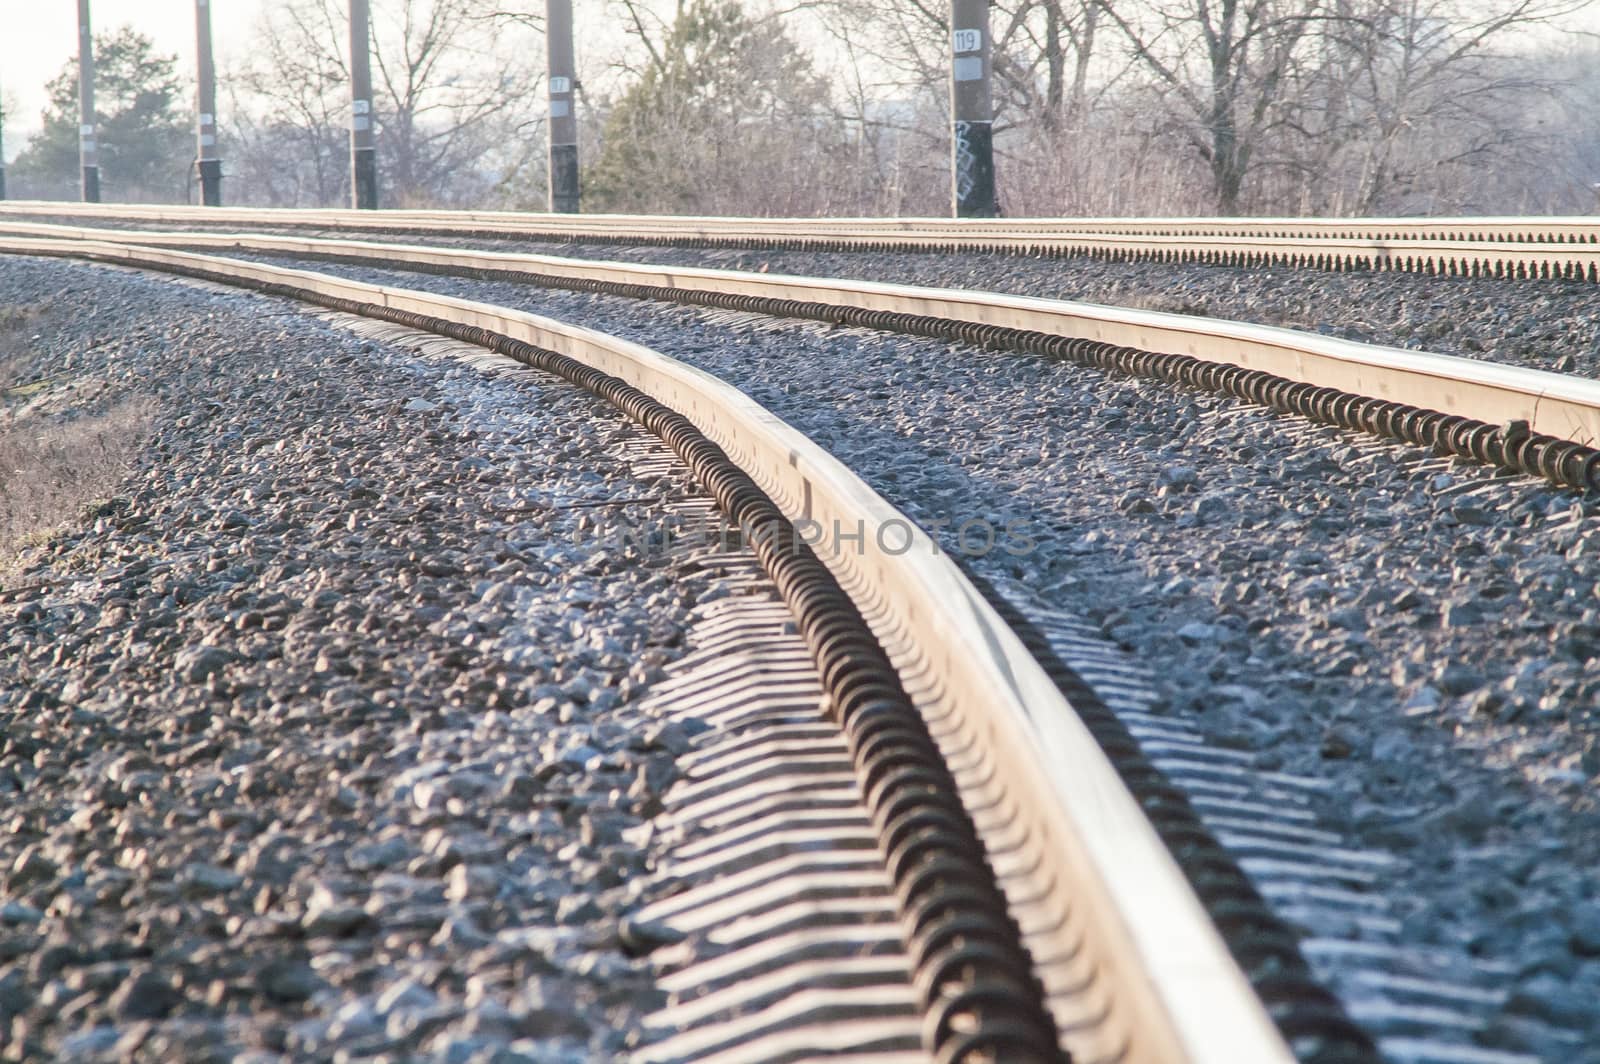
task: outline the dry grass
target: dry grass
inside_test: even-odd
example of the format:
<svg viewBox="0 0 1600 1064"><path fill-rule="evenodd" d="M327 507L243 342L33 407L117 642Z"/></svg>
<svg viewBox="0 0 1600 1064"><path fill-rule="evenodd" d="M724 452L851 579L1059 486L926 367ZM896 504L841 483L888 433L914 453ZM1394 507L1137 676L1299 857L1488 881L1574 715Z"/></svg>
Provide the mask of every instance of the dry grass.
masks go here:
<svg viewBox="0 0 1600 1064"><path fill-rule="evenodd" d="M149 429L153 407L144 397L99 395L87 406L64 382L29 372L33 354L30 338L40 326L43 312L36 307L0 308L0 589L14 584L19 554L30 546L46 542L55 531L79 518L109 496L128 470Z"/></svg>

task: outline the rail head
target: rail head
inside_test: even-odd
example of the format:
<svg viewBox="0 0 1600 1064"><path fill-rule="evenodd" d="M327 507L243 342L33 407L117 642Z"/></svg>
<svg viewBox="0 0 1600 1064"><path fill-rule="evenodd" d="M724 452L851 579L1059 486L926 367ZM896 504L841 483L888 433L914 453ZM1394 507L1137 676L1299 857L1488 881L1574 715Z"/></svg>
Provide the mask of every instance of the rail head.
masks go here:
<svg viewBox="0 0 1600 1064"><path fill-rule="evenodd" d="M926 717L939 722L940 742L983 743L985 765L963 785L979 789L968 800L997 801L1016 812L1029 858L1012 881L1017 890L1067 898L1059 918L1027 933L1048 992L1098 972L1105 1010L1098 1022L1077 1027L1064 1023L1066 1041L1087 1059L1224 1064L1291 1061L1292 1056L1177 866L1100 748L1047 675L981 595L919 529L831 455L729 384L650 349L586 329L510 309L439 295L207 255L103 241L0 238L0 252L81 258L128 267L204 275L243 284L275 283L338 298L409 310L498 332L565 355L621 378L686 416L758 481L791 518L829 529L866 529L864 538L826 537L817 550L865 609ZM873 532L895 527L891 552Z"/></svg>

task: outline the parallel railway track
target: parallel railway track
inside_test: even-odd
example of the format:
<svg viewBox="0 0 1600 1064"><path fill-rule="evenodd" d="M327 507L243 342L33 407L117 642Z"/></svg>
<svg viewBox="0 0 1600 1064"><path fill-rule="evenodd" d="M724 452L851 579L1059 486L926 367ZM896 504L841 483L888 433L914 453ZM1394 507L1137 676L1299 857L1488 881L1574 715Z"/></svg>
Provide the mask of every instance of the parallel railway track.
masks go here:
<svg viewBox="0 0 1600 1064"><path fill-rule="evenodd" d="M1600 487L1600 383L1555 373L1349 342L1289 330L1178 315L965 291L402 245L248 234L206 234L136 231L101 233L92 229L0 224L0 231L21 239L62 237L125 246L193 247L352 263L701 305L940 337L1054 357L1217 390L1284 411L1433 448L1585 489Z"/></svg>
<svg viewBox="0 0 1600 1064"><path fill-rule="evenodd" d="M1248 266L1277 265L1338 270L1386 270L1452 276L1600 280L1600 223L1584 218L1334 219L1047 219L1039 220L671 218L597 215L576 217L499 212L236 209L62 204L42 202L0 203L0 216L73 218L99 223L336 231L342 234L427 234L433 236L704 247L997 253Z"/></svg>
<svg viewBox="0 0 1600 1064"><path fill-rule="evenodd" d="M6 251L74 255L256 286L291 296L388 305L389 314L450 311L493 334L516 336L528 323L498 308L463 308L457 301L293 272L140 245L232 247L260 253L368 264L677 301L970 340L1201 385L1318 419L1402 439L1587 490L1600 486L1600 461L1591 445L1600 435L1600 388L1552 374L1381 350L1297 334L1162 315L880 286L575 262L536 257L254 236L163 233L104 234L109 240L39 228L24 236L18 228ZM1067 1046L1083 1059L1222 1059L1247 1059L1252 1045L1268 1060L1284 1051L1252 1015L1253 1036L1219 1038L1209 1002L1201 1006L1173 1004L1198 989L1190 979L1182 990L1163 986L1156 940L1192 934L1175 926L1124 928L1136 940L1096 944L1092 967L1132 965L1110 981L1118 991L1098 1009L1069 1002L1082 974L1070 960L1052 974L1048 959L1077 957L1080 945L1050 947L1037 929L1051 920L1020 919L1028 949L1047 960L1040 980ZM937 688L964 706L991 700L993 690L1015 690L1013 718L1028 721L1019 736L1066 709L1046 709L1073 680L1056 675L1040 684L1037 664L1005 633L1009 619L992 612L997 595L955 590L960 581L911 592L901 584L912 579L881 557L857 568L844 556L830 559L844 586L883 613L866 612L880 636L916 627L909 619L964 602L982 619L983 639L965 645L1002 644L1005 670L1020 669L1010 687L992 688L993 676L906 683L914 702ZM818 503L816 472L795 477L793 442L749 444L717 414L690 398L691 420L709 419L708 435L746 463L719 433L741 442L752 463L746 466L776 502L808 519L831 514ZM1274 1012L1297 1051L1311 1059L1361 1059L1368 1050L1337 1013L1315 1003L1295 1018L1290 994ZM1116 863L1127 859L1123 838L1097 840L1100 829L1039 827L1022 831L1030 861L1047 862L1062 839L1080 833L1078 856ZM903 644L884 643L901 672L938 656L919 637ZM1016 838L1008 819L1023 811L1002 798L1004 819L976 818L993 854L996 838ZM576 331L544 324L533 344L572 354ZM1108 780L1130 776L1128 763L1109 776L1073 786L1079 803L1104 801ZM954 735L993 732L993 723L967 723L937 737L948 754ZM1166 1032L1135 1035L1147 1007L1165 1016ZM995 865L1013 906L1031 889L1007 878L1010 861ZM1147 743L1191 741L1148 726L1138 736ZM1243 984L1231 964L1213 959L1212 980L1223 971L1236 993ZM1181 852L1184 825L1156 829L1169 846ZM1098 743L1114 747L1128 735L1090 725ZM1024 783L1043 795L1063 785L1058 779ZM584 352L617 373L615 355ZM695 391L675 383L671 396L680 402ZM1116 889L1090 889L1115 907ZM621 375L649 391L637 368ZM1026 757L1027 740L1000 756ZM967 773L997 775L994 766L978 765ZM1157 983L1156 994L1136 988L1147 977ZM969 778L962 786L971 809L975 792ZM919 703L925 717L940 720L947 710L930 711ZM1115 921L1149 921L1151 910ZM828 460L807 454L807 462L823 470ZM774 458L787 445L789 469ZM1070 809L1072 798L1057 792L1054 799ZM1146 833L1119 818L1119 829ZM897 520L880 510L874 520ZM1097 933L1079 925L1073 935ZM1094 1022L1062 1021L1074 1015Z"/></svg>

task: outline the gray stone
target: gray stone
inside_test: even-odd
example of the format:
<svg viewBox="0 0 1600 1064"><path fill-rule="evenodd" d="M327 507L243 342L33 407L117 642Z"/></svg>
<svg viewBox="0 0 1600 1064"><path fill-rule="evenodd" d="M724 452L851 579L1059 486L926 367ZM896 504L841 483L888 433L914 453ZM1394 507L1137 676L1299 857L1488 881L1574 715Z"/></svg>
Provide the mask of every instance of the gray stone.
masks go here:
<svg viewBox="0 0 1600 1064"><path fill-rule="evenodd" d="M14 892L22 892L37 884L47 882L55 878L59 871L55 863L50 860L35 847L28 847L21 852L13 863L10 874L6 881L8 889Z"/></svg>
<svg viewBox="0 0 1600 1064"><path fill-rule="evenodd" d="M293 960L274 960L267 963L261 968L257 976L257 984L261 992L272 1000L285 1003L303 1002L311 998L324 984L308 964Z"/></svg>
<svg viewBox="0 0 1600 1064"><path fill-rule="evenodd" d="M1569 924L1569 946L1574 954L1585 957L1600 957L1600 902L1588 902L1574 909Z"/></svg>
<svg viewBox="0 0 1600 1064"><path fill-rule="evenodd" d="M1118 500L1116 504L1119 511L1125 514L1132 515L1152 514L1157 512L1157 505L1148 495L1141 491L1134 491L1123 494Z"/></svg>
<svg viewBox="0 0 1600 1064"><path fill-rule="evenodd" d="M426 1008L410 1008L398 1007L387 1014L384 1031L392 1038L404 1039L413 1044L424 1041L459 1019L462 1013L462 1005L451 1003L440 1003Z"/></svg>
<svg viewBox="0 0 1600 1064"><path fill-rule="evenodd" d="M402 837L394 836L379 841L354 847L346 857L346 864L352 871L373 871L391 868L403 863L413 855L414 850Z"/></svg>
<svg viewBox="0 0 1600 1064"><path fill-rule="evenodd" d="M1345 728L1333 728L1325 732L1320 750L1323 758L1337 760L1351 757L1362 744L1360 739L1352 730Z"/></svg>
<svg viewBox="0 0 1600 1064"><path fill-rule="evenodd" d="M1328 619L1331 625L1346 630L1356 632L1364 632L1367 627L1367 616L1365 612L1356 608L1332 610L1328 615Z"/></svg>
<svg viewBox="0 0 1600 1064"><path fill-rule="evenodd" d="M1451 628L1464 628L1474 626L1484 622L1484 613L1482 607L1474 601L1453 601L1445 604L1442 613L1443 624Z"/></svg>
<svg viewBox="0 0 1600 1064"><path fill-rule="evenodd" d="M571 1002L556 996L552 987L536 980L528 985L513 1003L511 1009L513 1015L518 1017L524 1030L533 1037L544 1039L564 1039L585 1038L589 1033L589 1026Z"/></svg>
<svg viewBox="0 0 1600 1064"><path fill-rule="evenodd" d="M1534 1017L1571 1029L1585 1029L1592 1018L1593 998L1553 975L1538 975L1516 988L1505 1006L1508 1011Z"/></svg>
<svg viewBox="0 0 1600 1064"><path fill-rule="evenodd" d="M109 1054L116 1050L122 1034L116 1027L106 1026L95 1026L82 1031L75 1032L63 1038L60 1045L60 1060L85 1060Z"/></svg>
<svg viewBox="0 0 1600 1064"><path fill-rule="evenodd" d="M630 956L639 957L644 956L663 946L676 944L684 940L685 934L662 922L643 920L630 916L624 918L619 925L618 936L624 950Z"/></svg>
<svg viewBox="0 0 1600 1064"><path fill-rule="evenodd" d="M1406 700L1402 708L1406 714L1419 716L1428 714L1438 709L1442 701L1441 692L1433 686L1425 684Z"/></svg>
<svg viewBox="0 0 1600 1064"><path fill-rule="evenodd" d="M328 1039L335 1043L351 1043L379 1033L383 1028L383 1023L371 1004L365 1000L357 999L346 1003L335 1012L326 1032Z"/></svg>
<svg viewBox="0 0 1600 1064"><path fill-rule="evenodd" d="M427 1048L432 1057L444 1064L475 1064L479 1061L491 1061L505 1042L501 1038L468 1034L442 1034L429 1041Z"/></svg>
<svg viewBox="0 0 1600 1064"><path fill-rule="evenodd" d="M1483 673L1474 667L1458 662L1452 662L1440 667L1436 673L1437 686L1446 694L1453 696L1464 695L1482 686L1485 681Z"/></svg>
<svg viewBox="0 0 1600 1064"><path fill-rule="evenodd" d="M221 648L212 646L199 646L186 649L179 653L175 659L175 672L179 679L189 683L203 683L211 677L218 674L233 661L233 655Z"/></svg>
<svg viewBox="0 0 1600 1064"><path fill-rule="evenodd" d="M493 898L499 890L500 875L488 867L460 864L450 870L446 890L446 899L459 903L470 899Z"/></svg>
<svg viewBox="0 0 1600 1064"><path fill-rule="evenodd" d="M42 921L44 916L43 912L36 908L23 902L12 900L0 906L0 925L8 925L12 926L36 924Z"/></svg>
<svg viewBox="0 0 1600 1064"><path fill-rule="evenodd" d="M386 1016L396 1011L415 1012L430 1009L437 1005L438 999L434 993L419 983L411 979L402 979L384 990L376 999L375 1006L379 1015Z"/></svg>
<svg viewBox="0 0 1600 1064"><path fill-rule="evenodd" d="M670 758L647 758L637 767L635 779L628 792L631 797L638 798L661 795L680 776L676 766Z"/></svg>
<svg viewBox="0 0 1600 1064"><path fill-rule="evenodd" d="M1405 734L1395 731L1386 731L1373 740L1370 754L1375 760L1393 762L1403 762L1412 758L1416 752L1416 747Z"/></svg>
<svg viewBox="0 0 1600 1064"><path fill-rule="evenodd" d="M181 878L187 892L197 895L211 895L227 893L238 887L243 881L243 876L207 863L198 863L187 868Z"/></svg>
<svg viewBox="0 0 1600 1064"><path fill-rule="evenodd" d="M436 946L446 946L460 950L469 950L481 947L492 941L491 937L478 928L469 915L459 912L453 914L447 918L431 941Z"/></svg>
<svg viewBox="0 0 1600 1064"><path fill-rule="evenodd" d="M307 936L345 937L373 929L377 926L376 918L359 905L333 903L308 910L302 922L302 926Z"/></svg>
<svg viewBox="0 0 1600 1064"><path fill-rule="evenodd" d="M601 917L604 913L591 897L584 894L574 893L562 897L557 907L557 921L565 926L592 921Z"/></svg>
<svg viewBox="0 0 1600 1064"><path fill-rule="evenodd" d="M23 970L18 966L0 974L0 1030L8 1027L10 1018L26 1011L34 998Z"/></svg>
<svg viewBox="0 0 1600 1064"><path fill-rule="evenodd" d="M1426 604L1426 599L1415 588L1406 588L1394 597L1391 603L1394 609L1404 612L1408 612Z"/></svg>
<svg viewBox="0 0 1600 1064"><path fill-rule="evenodd" d="M1199 482L1198 470L1190 466L1174 464L1163 467L1158 473L1157 484L1163 495L1193 489Z"/></svg>
<svg viewBox="0 0 1600 1064"><path fill-rule="evenodd" d="M573 769L586 769L594 762L604 756L600 751L586 744L580 744L563 749L554 761L562 766Z"/></svg>
<svg viewBox="0 0 1600 1064"><path fill-rule="evenodd" d="M679 758L693 750L693 736L683 724L673 722L650 725L643 733L643 739L646 749L658 748L662 749Z"/></svg>
<svg viewBox="0 0 1600 1064"><path fill-rule="evenodd" d="M108 1004L114 1015L120 1020L160 1019L172 1011L183 999L182 993L167 979L149 968L141 968L131 973L111 997Z"/></svg>
<svg viewBox="0 0 1600 1064"><path fill-rule="evenodd" d="M1468 704L1470 713L1477 718L1493 719L1507 715L1507 709L1516 709L1516 704L1508 699L1503 692L1495 690L1480 690L1471 696Z"/></svg>

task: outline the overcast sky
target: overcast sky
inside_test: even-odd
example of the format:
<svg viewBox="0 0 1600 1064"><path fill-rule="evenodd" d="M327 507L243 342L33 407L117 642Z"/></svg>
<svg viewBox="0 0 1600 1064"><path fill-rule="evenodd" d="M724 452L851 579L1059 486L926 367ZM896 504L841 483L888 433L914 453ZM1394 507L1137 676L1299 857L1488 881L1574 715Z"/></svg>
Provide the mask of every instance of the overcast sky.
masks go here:
<svg viewBox="0 0 1600 1064"><path fill-rule="evenodd" d="M72 0L3 0L0 4L0 84L6 103L5 155L12 159L24 141L38 126L39 115L45 104L44 85L76 51L76 3ZM178 55L184 76L193 76L195 43L195 0L92 0L91 21L97 34L128 23L153 38L159 51ZM213 41L219 66L228 65L228 57L246 48L260 11L273 0L211 0Z"/></svg>

